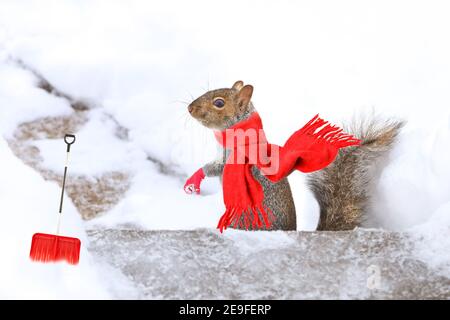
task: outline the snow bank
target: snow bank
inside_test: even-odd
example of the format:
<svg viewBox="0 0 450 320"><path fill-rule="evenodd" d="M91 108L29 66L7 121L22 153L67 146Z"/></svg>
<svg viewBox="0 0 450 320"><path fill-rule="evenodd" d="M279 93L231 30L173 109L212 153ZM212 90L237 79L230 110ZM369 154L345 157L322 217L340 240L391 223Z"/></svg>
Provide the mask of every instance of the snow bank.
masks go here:
<svg viewBox="0 0 450 320"><path fill-rule="evenodd" d="M443 275L450 279L450 202L441 206L426 223L415 227L409 230L415 239L415 255L431 267L439 271Z"/></svg>
<svg viewBox="0 0 450 320"><path fill-rule="evenodd" d="M70 167L71 173L77 175L82 174L90 176L95 176L108 171L123 171L130 168L130 163L134 163L138 166L141 161L146 159L146 154L128 143L118 138L115 134L116 124L101 110L96 109L89 114L89 121L76 134L76 143L73 147L73 155L71 159ZM61 171L61 166L64 162L65 156L63 141L59 139L45 139L34 141L32 144L39 148L44 156L44 167L56 172Z"/></svg>
<svg viewBox="0 0 450 320"><path fill-rule="evenodd" d="M400 144L394 149L382 174L375 199L375 212L384 227L390 229L403 229L426 222L443 206L450 201L450 153L448 147L450 143L450 117L447 111L434 119L429 123L425 123L423 128L406 127L400 138Z"/></svg>
<svg viewBox="0 0 450 320"><path fill-rule="evenodd" d="M5 139L12 137L15 129L19 123L46 116L65 116L72 112L68 103L63 99L55 97L36 87L38 81L31 73L20 68L5 55L0 55L0 157L1 161L0 172L0 252L2 252L2 262L0 268L0 298L15 299L56 299L109 298L111 293L106 289L108 274L99 276L90 255L86 249L88 242L81 219L69 198L64 198L64 214L61 227L61 234L79 238L82 242L80 264L75 268L64 263L50 264L32 263L29 258L32 235L37 232L55 234L58 213L60 189L56 183L47 182L35 171L13 155ZM62 170L61 164L57 170Z"/></svg>
<svg viewBox="0 0 450 320"><path fill-rule="evenodd" d="M103 107L128 130L133 152L142 152L165 163L184 175L188 175L215 155L216 147L212 134L188 117L184 105L209 88L229 86L239 78L255 85L254 101L264 120L268 137L275 143L283 143L290 134L317 112L334 123L347 120L356 112L365 112L373 108L384 116L405 118L408 122L399 145L383 175L379 185L377 214L386 228L403 229L427 220L433 211L450 199L448 159L450 100L447 89L450 84L449 44L446 40L450 28L445 9L448 5L418 1L380 2L373 4L351 1L339 4L329 1L310 4L286 1L274 3L260 2L249 3L231 2L226 7L219 3L171 1L157 6L141 1L132 1L125 5L119 1L64 1L25 2L3 1L1 13L3 46L11 56L18 57L41 72L59 89ZM305 186L303 177L297 173L291 179L299 215L299 229L314 229L318 215L318 206ZM88 174L113 166L121 167L130 162L129 145L112 148L109 160L102 149L106 140L103 135L97 154L99 161L79 170ZM91 122L91 127L79 133L94 141L104 129L99 123ZM49 163L55 158L50 143L42 142L43 156ZM131 198L146 198L143 189L133 188L128 194ZM222 24L215 21L232 15L235 23ZM130 216L139 216L143 207L133 205ZM415 193L415 202L407 201L411 193ZM144 189L154 191L149 180ZM204 226L203 219L197 219L199 226ZM207 12L220 12L220 17ZM244 28L238 21L247 21Z"/></svg>
<svg viewBox="0 0 450 320"><path fill-rule="evenodd" d="M8 59L0 55L0 131L3 136L7 138L11 137L14 130L19 123L33 120L40 117L49 116L61 116L69 114L71 111L69 104L63 99L51 96L43 90L36 87L37 81L33 75L29 72L19 68Z"/></svg>

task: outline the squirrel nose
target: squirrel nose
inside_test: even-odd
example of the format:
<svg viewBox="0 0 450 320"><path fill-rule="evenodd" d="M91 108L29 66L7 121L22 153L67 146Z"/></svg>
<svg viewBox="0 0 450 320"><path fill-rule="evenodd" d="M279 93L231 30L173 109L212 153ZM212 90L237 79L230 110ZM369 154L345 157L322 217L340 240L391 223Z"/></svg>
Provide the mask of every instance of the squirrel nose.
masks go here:
<svg viewBox="0 0 450 320"><path fill-rule="evenodd" d="M193 109L193 106L191 105L189 105L188 108L189 113L192 113Z"/></svg>

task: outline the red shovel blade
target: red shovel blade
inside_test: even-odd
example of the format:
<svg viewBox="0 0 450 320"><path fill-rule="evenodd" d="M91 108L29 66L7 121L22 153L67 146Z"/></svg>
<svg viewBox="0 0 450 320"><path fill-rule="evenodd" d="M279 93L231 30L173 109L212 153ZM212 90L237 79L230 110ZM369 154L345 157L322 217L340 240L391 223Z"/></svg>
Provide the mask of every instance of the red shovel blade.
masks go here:
<svg viewBox="0 0 450 320"><path fill-rule="evenodd" d="M31 260L41 262L50 262L67 261L68 263L76 265L79 261L81 242L80 240L76 238L39 233L33 235L30 253Z"/></svg>

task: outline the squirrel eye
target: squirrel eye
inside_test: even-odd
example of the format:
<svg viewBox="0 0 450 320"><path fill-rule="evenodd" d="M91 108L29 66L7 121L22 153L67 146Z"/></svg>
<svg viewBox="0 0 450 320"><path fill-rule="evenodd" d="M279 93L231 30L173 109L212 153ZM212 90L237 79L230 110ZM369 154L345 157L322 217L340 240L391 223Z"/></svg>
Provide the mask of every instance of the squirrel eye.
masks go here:
<svg viewBox="0 0 450 320"><path fill-rule="evenodd" d="M224 107L225 103L225 102L222 98L218 98L216 99L215 99L213 103L215 107L222 108Z"/></svg>

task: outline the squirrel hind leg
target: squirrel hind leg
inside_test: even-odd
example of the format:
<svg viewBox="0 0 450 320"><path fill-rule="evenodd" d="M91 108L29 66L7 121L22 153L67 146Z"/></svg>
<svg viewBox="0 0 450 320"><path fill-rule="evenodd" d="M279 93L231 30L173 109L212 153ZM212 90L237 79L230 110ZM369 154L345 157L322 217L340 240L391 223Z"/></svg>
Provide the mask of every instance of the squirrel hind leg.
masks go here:
<svg viewBox="0 0 450 320"><path fill-rule="evenodd" d="M341 149L334 162L326 168L308 175L308 184L320 206L320 218L317 230L328 230L332 231L351 230L363 224L365 220L370 220L367 214L370 210L371 196L374 192L375 183L381 172L385 157L393 147L400 130L404 125L404 121L388 120L382 120L376 117L369 119L360 119L351 123L345 130L363 141L360 146Z"/></svg>

